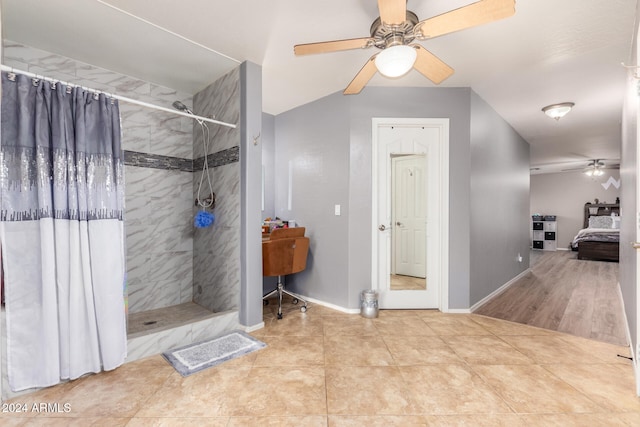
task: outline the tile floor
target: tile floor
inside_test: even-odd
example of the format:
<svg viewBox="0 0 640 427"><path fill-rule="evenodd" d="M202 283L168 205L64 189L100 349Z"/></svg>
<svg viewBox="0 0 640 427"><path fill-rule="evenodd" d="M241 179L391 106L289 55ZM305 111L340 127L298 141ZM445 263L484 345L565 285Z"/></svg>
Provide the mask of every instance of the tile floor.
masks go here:
<svg viewBox="0 0 640 427"><path fill-rule="evenodd" d="M629 355L626 348L477 315L443 314L436 311L381 311L377 320L344 314L311 304L306 315L287 303L283 320L277 320L274 314L275 304L265 307L265 328L252 334L268 344L266 349L191 376L184 379L158 355L127 364L112 372L89 376L4 403L24 405L30 410L22 414L0 413L0 424L4 426L192 426L555 426L640 426L640 399L634 395L634 378L630 362L616 354ZM34 402L38 409L42 403L54 404L41 413L32 411Z"/></svg>

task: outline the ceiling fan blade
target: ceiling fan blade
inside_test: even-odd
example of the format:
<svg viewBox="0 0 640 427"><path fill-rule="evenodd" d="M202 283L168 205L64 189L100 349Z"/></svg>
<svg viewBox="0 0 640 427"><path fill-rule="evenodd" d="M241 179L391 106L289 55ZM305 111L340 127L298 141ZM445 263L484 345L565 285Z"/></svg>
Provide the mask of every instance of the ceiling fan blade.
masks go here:
<svg viewBox="0 0 640 427"><path fill-rule="evenodd" d="M414 68L434 83L439 84L454 73L453 69L433 54L418 44L412 44L411 46L415 48L417 52L417 57L414 64Z"/></svg>
<svg viewBox="0 0 640 427"><path fill-rule="evenodd" d="M406 7L406 0L378 0L378 5L380 16L382 22L388 25L399 25L403 23L407 18Z"/></svg>
<svg viewBox="0 0 640 427"><path fill-rule="evenodd" d="M344 91L343 94L348 95L357 94L361 92L361 91L375 74L377 72L377 68L375 64L375 57L378 55L373 55L367 62L355 77Z"/></svg>
<svg viewBox="0 0 640 427"><path fill-rule="evenodd" d="M374 39L369 37L365 38L358 38L323 42L294 45L294 53L297 55L302 55L322 53L362 48L372 47Z"/></svg>
<svg viewBox="0 0 640 427"><path fill-rule="evenodd" d="M515 12L515 0L481 0L471 4L419 22L414 28L417 38L422 39L432 38L502 19L512 16Z"/></svg>

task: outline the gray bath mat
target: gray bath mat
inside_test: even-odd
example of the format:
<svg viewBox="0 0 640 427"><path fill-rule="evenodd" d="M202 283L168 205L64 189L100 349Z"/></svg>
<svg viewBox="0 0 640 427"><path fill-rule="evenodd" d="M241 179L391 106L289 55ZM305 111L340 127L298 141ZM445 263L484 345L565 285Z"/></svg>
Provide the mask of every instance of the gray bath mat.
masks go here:
<svg viewBox="0 0 640 427"><path fill-rule="evenodd" d="M234 331L225 335L198 343L192 344L165 352L161 355L183 376L188 376L200 371L220 364L226 361L248 354L252 352L266 347L266 344L241 331Z"/></svg>

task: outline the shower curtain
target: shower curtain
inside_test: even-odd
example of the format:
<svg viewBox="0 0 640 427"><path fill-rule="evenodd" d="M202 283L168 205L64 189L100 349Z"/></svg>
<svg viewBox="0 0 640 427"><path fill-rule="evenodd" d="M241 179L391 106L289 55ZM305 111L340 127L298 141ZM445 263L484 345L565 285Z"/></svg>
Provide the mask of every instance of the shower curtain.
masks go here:
<svg viewBox="0 0 640 427"><path fill-rule="evenodd" d="M63 380L118 367L126 358L126 323L123 291L125 275L123 211L124 203L123 161L120 137L119 108L117 102L104 95L64 85L3 72L0 137L0 233L4 271L7 338L7 360L9 383L13 391L56 384Z"/></svg>

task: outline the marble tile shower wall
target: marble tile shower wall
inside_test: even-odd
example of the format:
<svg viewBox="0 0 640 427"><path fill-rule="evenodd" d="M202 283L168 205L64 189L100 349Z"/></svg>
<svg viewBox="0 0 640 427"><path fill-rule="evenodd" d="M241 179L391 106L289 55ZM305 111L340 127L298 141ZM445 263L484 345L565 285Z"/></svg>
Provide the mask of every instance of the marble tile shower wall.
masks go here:
<svg viewBox="0 0 640 427"><path fill-rule="evenodd" d="M129 311L135 312L168 306L192 300L193 248L192 212L193 208L193 173L178 168L166 169L133 166L127 160L126 172L126 208L125 225L127 236L127 277L129 288ZM176 100L192 106L191 95L113 72L4 39L3 63L9 66L54 78L168 107ZM134 152L175 157L167 163L190 163L193 158L193 124L191 119L120 102L123 149Z"/></svg>
<svg viewBox="0 0 640 427"><path fill-rule="evenodd" d="M210 127L211 135L209 153L218 153L217 158L209 161L213 190L216 194L216 207L214 211L216 218L215 227L196 229L194 234L193 297L195 302L215 312L238 309L240 304L240 167L239 160L240 130L215 125ZM194 112L204 116L212 116L219 120L230 123L239 124L240 118L240 79L239 68L236 68L194 96ZM202 175L203 138L198 126L194 127L194 192L197 192L199 180Z"/></svg>

